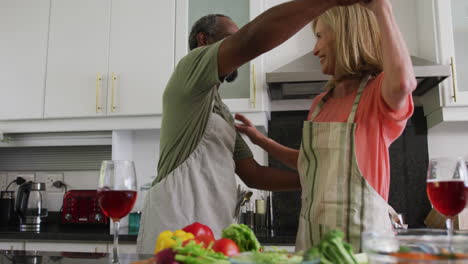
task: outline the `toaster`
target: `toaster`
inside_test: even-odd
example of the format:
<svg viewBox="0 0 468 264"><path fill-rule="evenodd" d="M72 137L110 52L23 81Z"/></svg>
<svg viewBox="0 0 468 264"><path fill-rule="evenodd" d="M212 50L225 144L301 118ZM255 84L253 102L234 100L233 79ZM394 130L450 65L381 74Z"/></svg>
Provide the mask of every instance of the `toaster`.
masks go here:
<svg viewBox="0 0 468 264"><path fill-rule="evenodd" d="M109 218L105 216L100 207L98 201L97 190L71 190L66 192L63 198L63 205L61 215L62 223L65 224L109 224Z"/></svg>

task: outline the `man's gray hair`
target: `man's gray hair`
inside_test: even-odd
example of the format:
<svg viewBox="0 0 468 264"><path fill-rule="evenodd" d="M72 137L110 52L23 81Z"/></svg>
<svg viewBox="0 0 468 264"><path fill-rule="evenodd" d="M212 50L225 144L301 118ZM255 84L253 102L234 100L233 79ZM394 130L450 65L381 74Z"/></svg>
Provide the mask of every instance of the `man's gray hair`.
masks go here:
<svg viewBox="0 0 468 264"><path fill-rule="evenodd" d="M192 50L198 47L197 35L201 32L207 34L208 37L215 38L215 40L219 30L217 26L217 18L220 17L225 17L230 19L231 18L227 16L222 14L209 14L197 20L192 27L189 38L189 46L190 50Z"/></svg>

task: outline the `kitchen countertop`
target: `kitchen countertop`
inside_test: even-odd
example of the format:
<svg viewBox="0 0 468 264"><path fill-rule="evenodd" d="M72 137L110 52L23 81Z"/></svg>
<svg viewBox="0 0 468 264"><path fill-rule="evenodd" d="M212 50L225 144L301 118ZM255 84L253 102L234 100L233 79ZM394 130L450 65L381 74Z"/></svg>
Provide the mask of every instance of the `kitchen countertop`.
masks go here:
<svg viewBox="0 0 468 264"><path fill-rule="evenodd" d="M59 252L24 251L8 251L0 250L0 263L8 264L19 263L40 263L75 264L82 264L91 263L95 264L106 263L112 263L112 258L111 254L101 253L81 253ZM127 254L119 254L120 264L128 264L138 260L152 259L153 255Z"/></svg>
<svg viewBox="0 0 468 264"><path fill-rule="evenodd" d="M54 213L50 213L51 219L43 228L40 233L30 232L21 232L16 226L8 227L0 227L0 240L26 240L49 241L64 241L87 242L113 242L113 236L109 232L109 226L105 225L63 225L57 220L52 220L54 219L58 219ZM290 246L295 244L295 237L291 236L281 236L279 237L259 237L258 239L262 245L285 245ZM126 243L136 243L137 235L135 234L129 234L127 228L121 228L119 234L119 242Z"/></svg>

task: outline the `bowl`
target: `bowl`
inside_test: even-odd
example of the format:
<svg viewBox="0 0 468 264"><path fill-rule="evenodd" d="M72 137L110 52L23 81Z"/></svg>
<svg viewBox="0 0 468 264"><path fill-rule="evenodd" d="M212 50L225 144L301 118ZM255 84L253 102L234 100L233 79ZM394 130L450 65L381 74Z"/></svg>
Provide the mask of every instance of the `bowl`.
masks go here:
<svg viewBox="0 0 468 264"><path fill-rule="evenodd" d="M363 235L363 249L367 256L370 264L403 263L407 263L411 264L416 263L441 263L468 263L468 232L462 231L455 231L451 239L447 236L447 231L443 229L408 229L406 230L398 230L393 233L365 232Z"/></svg>

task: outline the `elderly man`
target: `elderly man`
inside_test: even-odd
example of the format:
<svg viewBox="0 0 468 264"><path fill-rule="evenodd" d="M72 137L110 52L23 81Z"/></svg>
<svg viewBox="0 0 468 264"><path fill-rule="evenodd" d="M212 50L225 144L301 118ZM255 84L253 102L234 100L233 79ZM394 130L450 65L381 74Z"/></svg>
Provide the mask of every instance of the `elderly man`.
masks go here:
<svg viewBox="0 0 468 264"><path fill-rule="evenodd" d="M350 5L360 0L294 0L271 8L240 29L229 17L222 15L208 15L197 21L192 28L189 41L191 52L179 62L167 85L163 98L163 116L160 143L160 158L158 166L158 176L146 197L138 240L138 252L145 253L153 252L158 234L165 230L176 230L197 221L209 226L217 237L221 234L221 230L233 222L237 197L235 173L250 187L269 190L287 190L300 189L300 183L297 173L283 171L261 166L255 161L249 148L235 129L233 119L227 107L221 100L218 90L220 83L233 81L236 77L238 67L284 42L320 14L337 5Z"/></svg>

